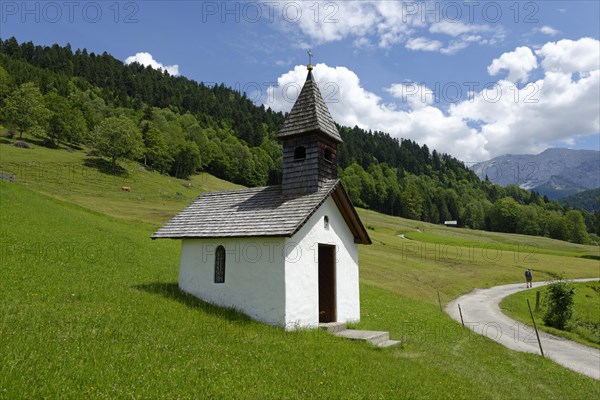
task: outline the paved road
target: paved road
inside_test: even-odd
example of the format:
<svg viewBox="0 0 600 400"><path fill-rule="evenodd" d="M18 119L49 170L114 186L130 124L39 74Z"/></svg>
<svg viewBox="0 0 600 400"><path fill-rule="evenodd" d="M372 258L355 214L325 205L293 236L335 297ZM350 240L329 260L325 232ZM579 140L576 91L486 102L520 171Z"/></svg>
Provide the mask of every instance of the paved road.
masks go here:
<svg viewBox="0 0 600 400"><path fill-rule="evenodd" d="M472 292L450 302L446 308L446 312L455 320L460 322L458 304L460 304L465 324L476 333L486 336L513 350L540 354L540 351L534 329L529 327L506 316L500 311L499 304L503 298L517 292L526 290L525 283L492 287L487 289L477 289ZM588 347L575 342L540 331L540 337L545 356L568 368L596 379L600 380L600 350ZM539 282L534 284L535 288L551 282ZM585 281L598 280L598 277L593 279L578 279L573 281Z"/></svg>

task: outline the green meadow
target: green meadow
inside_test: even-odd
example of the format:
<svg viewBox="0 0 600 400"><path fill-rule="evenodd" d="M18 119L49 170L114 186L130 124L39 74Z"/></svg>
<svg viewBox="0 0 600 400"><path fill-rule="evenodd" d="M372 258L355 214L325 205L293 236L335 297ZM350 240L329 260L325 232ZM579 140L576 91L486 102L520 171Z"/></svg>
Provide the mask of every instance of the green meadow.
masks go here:
<svg viewBox="0 0 600 400"><path fill-rule="evenodd" d="M180 242L148 239L153 231L202 192L236 187L204 173L187 182L140 169L137 163L121 163L123 169L115 173L82 150L47 149L32 143L33 149L20 149L0 143L0 171L14 175L16 183L0 182L0 398L298 398L417 398L540 399L600 397L599 383L536 355L515 352L464 329L441 311L437 293L443 304L475 288L521 281L523 268L531 266L538 281L563 272L568 278L600 276L598 261L584 256L598 256L598 248L534 237L455 229L358 210L373 240L373 246L360 246L361 307L362 319L357 328L388 330L392 338L402 340L402 345L386 349L336 338L322 331L289 332L252 321L234 310L216 307L180 292L177 287Z"/></svg>

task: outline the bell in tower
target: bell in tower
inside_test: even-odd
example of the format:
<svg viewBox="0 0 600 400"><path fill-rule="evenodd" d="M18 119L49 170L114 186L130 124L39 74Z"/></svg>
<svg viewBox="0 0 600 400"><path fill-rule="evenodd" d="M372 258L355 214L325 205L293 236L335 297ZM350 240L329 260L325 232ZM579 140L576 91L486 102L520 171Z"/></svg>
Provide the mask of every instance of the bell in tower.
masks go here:
<svg viewBox="0 0 600 400"><path fill-rule="evenodd" d="M307 78L299 96L279 131L278 138L283 143L282 190L285 195L300 195L314 192L325 185L329 180L337 179L337 146L342 140L314 79L312 73L313 66L309 62ZM309 56L313 56L309 51Z"/></svg>

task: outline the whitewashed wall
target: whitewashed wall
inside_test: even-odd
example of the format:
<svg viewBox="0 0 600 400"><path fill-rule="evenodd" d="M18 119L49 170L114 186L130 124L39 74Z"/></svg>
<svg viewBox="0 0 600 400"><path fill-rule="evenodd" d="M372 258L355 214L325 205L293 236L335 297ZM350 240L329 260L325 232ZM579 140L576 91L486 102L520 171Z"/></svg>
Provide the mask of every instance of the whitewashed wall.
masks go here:
<svg viewBox="0 0 600 400"><path fill-rule="evenodd" d="M330 196L293 238L286 238L285 277L286 292L285 311L285 323L287 329L293 329L297 327L313 327L318 325L318 243L336 245L336 306L337 322L356 322L360 320L360 307L358 257L358 246L354 242L354 237L333 200ZM329 216L329 230L324 229L324 216Z"/></svg>
<svg viewBox="0 0 600 400"><path fill-rule="evenodd" d="M274 325L285 325L285 317L284 238L226 238L222 239L183 239L182 244L179 278L179 286L182 290L210 303L222 306L233 307L259 321ZM214 283L214 263L216 247L223 244L226 251L226 259L225 282L221 284Z"/></svg>
<svg viewBox="0 0 600 400"><path fill-rule="evenodd" d="M212 239L183 239L182 244L179 278L179 287L184 291L213 304L235 308L255 319L269 324L284 326L288 329L314 327L318 326L318 244L336 245L336 313L338 322L355 322L360 320L358 249L353 237L334 201L329 197L293 238L234 238ZM222 244L226 250L226 263L225 282L221 284L214 283L214 261L216 248ZM329 229L325 229L324 216L329 216Z"/></svg>

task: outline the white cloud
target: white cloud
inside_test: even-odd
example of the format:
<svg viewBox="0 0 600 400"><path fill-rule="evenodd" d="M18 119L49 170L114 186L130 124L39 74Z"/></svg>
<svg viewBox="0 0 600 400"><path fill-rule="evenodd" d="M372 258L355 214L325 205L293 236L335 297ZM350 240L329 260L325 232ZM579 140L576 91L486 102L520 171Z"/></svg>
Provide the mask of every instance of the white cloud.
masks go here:
<svg viewBox="0 0 600 400"><path fill-rule="evenodd" d="M463 36L483 35L477 44L493 44L505 37L501 27L477 24L468 24L458 21L439 21L445 17L442 11L432 18L438 22L431 22L432 12L423 3L396 1L363 1L315 2L286 0L274 3L277 10L275 15L282 15L277 21L281 29L294 35L297 41L305 44L310 41L314 45L341 40L352 37L354 45L360 48L374 43L381 48L389 48L395 45L403 45L414 50L431 51L440 51L445 48L444 54L453 54L470 45L473 41L465 40ZM445 46L440 40L426 39L428 33L443 34L455 40ZM423 45L422 40L427 40L430 45Z"/></svg>
<svg viewBox="0 0 600 400"><path fill-rule="evenodd" d="M559 31L549 26L542 26L539 31L542 33L547 35L554 36L559 33Z"/></svg>
<svg viewBox="0 0 600 400"><path fill-rule="evenodd" d="M464 101L452 107L449 111L451 115L458 116L467 121L476 121L481 123L480 133L486 137L489 143L488 151L495 154L537 152L556 142L569 143L574 137L598 133L600 129L600 69L598 62L600 55L600 41L585 38L575 41L548 42L537 54L542 58L540 64L545 72L543 78L529 84L519 90L508 80L500 80L492 91L478 93L472 101ZM580 57L582 52L587 53L586 57L574 61L571 57ZM575 71L580 77L576 82L572 77ZM500 91L501 95L497 101L491 101Z"/></svg>
<svg viewBox="0 0 600 400"><path fill-rule="evenodd" d="M355 39L353 43L355 47L360 48L370 48L373 46L372 45L369 39L365 37L361 37L357 39Z"/></svg>
<svg viewBox="0 0 600 400"><path fill-rule="evenodd" d="M150 53L146 52L140 52L132 56L125 58L125 64L130 64L136 62L142 65L146 66L150 66L154 69L163 71L167 71L170 75L175 76L179 75L179 66L177 65L164 66L164 65L156 61Z"/></svg>
<svg viewBox="0 0 600 400"><path fill-rule="evenodd" d="M581 61L580 69L574 70L573 62L565 55L577 53L583 47L592 52L590 58L599 59L600 42L582 39L575 41L548 43L538 52L544 74L542 78L519 89L509 80L499 80L494 87L476 92L473 98L458 102L445 111L436 105L432 95L421 96L433 91L424 85L394 84L384 89L407 105L404 109L384 103L382 98L362 87L359 77L347 68L318 64L313 73L335 121L343 125L387 132L396 137L412 139L433 149L451 154L465 161L482 161L501 154L539 152L553 143L569 143L574 137L593 134L600 132L600 68L586 58ZM269 100L264 104L278 111L289 111L307 75L305 66L296 66L293 70L279 77L277 87L269 88ZM572 80L572 72L579 72L579 79ZM282 89L293 87L285 97ZM526 71L530 67L522 68L514 71Z"/></svg>
<svg viewBox="0 0 600 400"><path fill-rule="evenodd" d="M600 69L600 48L598 39L587 38L583 38L576 41L565 39L555 42L547 42L541 49L536 52L538 56L543 57L542 65L546 71L555 71L567 73L580 72L588 72Z"/></svg>
<svg viewBox="0 0 600 400"><path fill-rule="evenodd" d="M439 150L469 159L481 159L485 138L472 129L459 117L445 115L441 110L428 104L432 102L431 96L425 96L426 101L422 103L420 95L408 95L414 91L429 91L422 85L410 90L408 84L392 85L387 91L400 98L404 93L410 110L397 110L395 106L384 104L379 96L363 88L357 75L345 67L330 67L324 64L317 64L313 73L334 120L345 126L358 126L363 128L387 132L396 137L410 138ZM296 65L295 69L277 78L278 86L269 88L269 100L264 104L278 111L286 112L290 110L306 77L306 67ZM462 150L457 154L456 146Z"/></svg>
<svg viewBox="0 0 600 400"><path fill-rule="evenodd" d="M567 142L575 136L595 133L600 130L598 112L600 92L598 90L600 84L598 70L586 78L574 83L568 76L549 72L544 78L529 84L519 91L509 81L499 81L496 88L488 94L480 92L472 102L465 101L451 108L450 114L462 118L467 121L477 121L482 124L480 131L489 143L488 151L495 155L510 153L537 152L547 147L553 142ZM489 100L496 98L498 93L502 93L496 102Z"/></svg>
<svg viewBox="0 0 600 400"><path fill-rule="evenodd" d="M459 21L451 21L443 20L432 24L429 29L429 32L448 35L454 37L464 34L468 33L489 32L493 30L486 25L474 24L466 24Z"/></svg>
<svg viewBox="0 0 600 400"><path fill-rule="evenodd" d="M447 35L453 38L447 45L439 49L440 53L448 55L452 55L463 49L467 48L470 44L475 43L482 45L492 45L504 39L505 34L503 29L499 25L493 28L487 25L475 24L468 24L458 21L451 21L443 20L433 23L429 28L429 32L435 34Z"/></svg>
<svg viewBox="0 0 600 400"><path fill-rule="evenodd" d="M461 41L452 41L447 47L440 49L440 53L448 55L452 55L465 48L469 46L469 42L464 40L459 40Z"/></svg>
<svg viewBox="0 0 600 400"><path fill-rule="evenodd" d="M385 89L388 92L394 97L400 100L401 103L408 104L411 109L417 109L432 104L434 100L434 92L424 84L410 82L408 83L392 84L389 88Z"/></svg>
<svg viewBox="0 0 600 400"><path fill-rule="evenodd" d="M499 58L493 60L493 61L487 68L489 74L493 76L497 75L500 71L504 70L508 71L508 75L507 80L514 82L526 82L530 72L538 67L536 56L533 53L528 47L517 47L515 51L502 54Z"/></svg>
<svg viewBox="0 0 600 400"><path fill-rule="evenodd" d="M273 4L277 10L274 15L281 16L279 23L282 28L289 31L298 28L306 36L317 43L321 43L337 41L349 36L362 37L373 31L380 18L372 2L355 2L315 3L300 1L284 1Z"/></svg>
<svg viewBox="0 0 600 400"><path fill-rule="evenodd" d="M419 38L410 39L406 44L406 48L411 50L430 51L437 51L441 49L443 45L440 41L436 40L432 40L424 37L417 37Z"/></svg>

